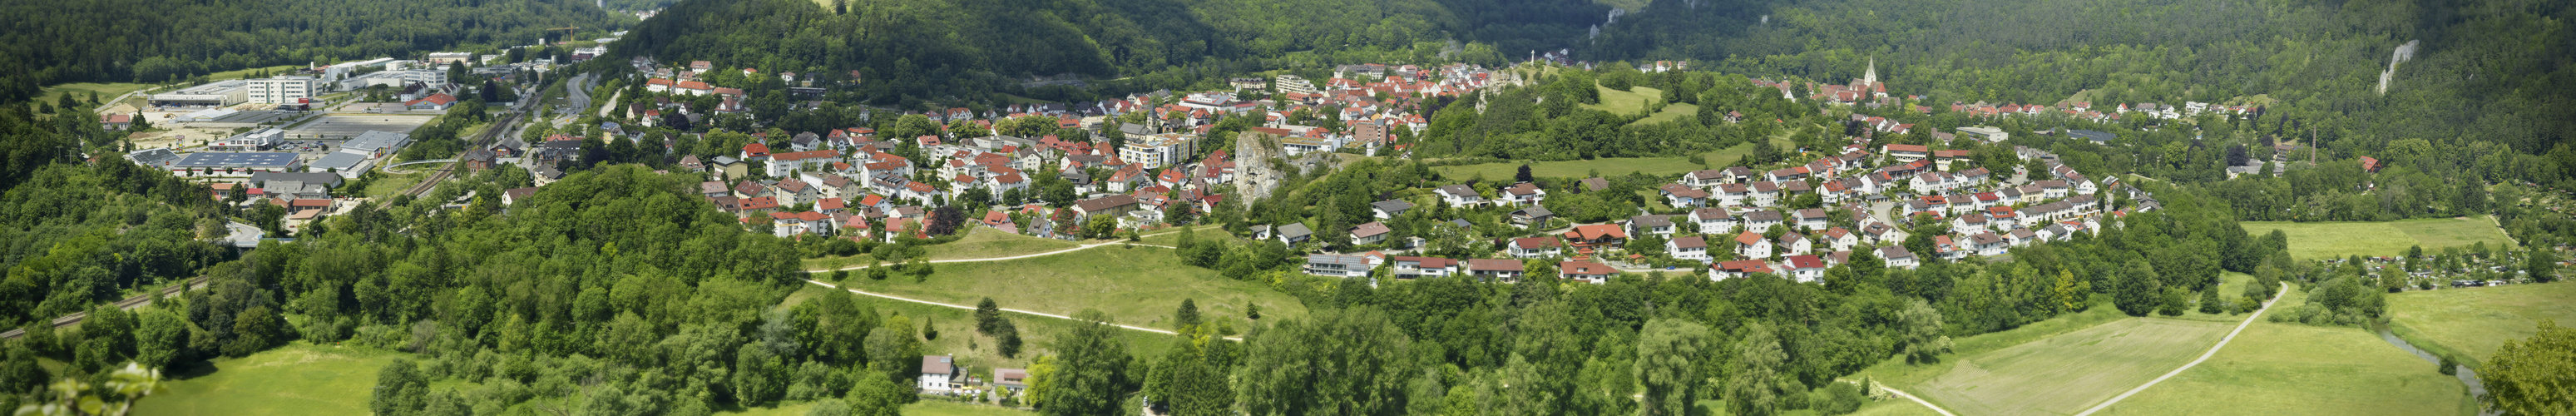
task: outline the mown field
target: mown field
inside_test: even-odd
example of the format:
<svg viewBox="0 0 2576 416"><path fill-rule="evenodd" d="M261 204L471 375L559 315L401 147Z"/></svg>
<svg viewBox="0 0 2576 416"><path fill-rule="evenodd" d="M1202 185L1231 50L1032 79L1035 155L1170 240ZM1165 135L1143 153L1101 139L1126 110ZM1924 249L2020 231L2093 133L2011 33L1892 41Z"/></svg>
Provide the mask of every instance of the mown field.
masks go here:
<svg viewBox="0 0 2576 416"><path fill-rule="evenodd" d="M2459 246L2468 246L2481 241L2494 248L2510 247L2511 240L2484 215L2460 218L2436 218L2378 222L2240 222L2249 233L2261 235L2277 229L2285 232L2289 238L2289 251L2295 259L2311 259L2351 256L2394 256L2417 244L2428 250Z"/></svg>
<svg viewBox="0 0 2576 416"><path fill-rule="evenodd" d="M2102 411L2103 415L2444 415L2459 414L2469 399L2464 386L2455 378L2437 373L2433 365L2389 344L2363 329L2354 327L2327 327L2257 321L2209 360Z"/></svg>
<svg viewBox="0 0 2576 416"><path fill-rule="evenodd" d="M1057 337L1074 329L1077 325L1075 321L1018 314L1007 314L1022 335L1023 349L1019 355L1005 357L998 352L996 338L978 334L974 330L973 311L854 294L818 285L808 284L780 304L781 309L822 296L838 294L852 296L856 303L872 307L884 316L903 315L918 325L926 319L938 330L939 338L925 340L924 354L954 356L959 364L983 371L993 368L1025 368L1029 360L1046 351L1046 346ZM1136 354L1164 351L1176 336L1124 329L1126 340Z"/></svg>
<svg viewBox="0 0 2576 416"><path fill-rule="evenodd" d="M2390 295L2388 301L2394 325L2401 334L2428 351L2448 350L2465 355L2479 363L2489 359L2504 341L2527 339L2534 335L2541 320L2550 319L2563 326L2576 326L2576 282L2555 283L2408 292Z"/></svg>
<svg viewBox="0 0 2576 416"><path fill-rule="evenodd" d="M291 345L239 358L217 359L208 364L212 369L184 369L175 373L177 381L166 384L168 390L139 402L132 414L144 416L169 415L337 415L366 414L370 411L367 402L377 373L387 363L410 354L304 343L299 341Z"/></svg>
<svg viewBox="0 0 2576 416"><path fill-rule="evenodd" d="M1953 360L1948 371L1908 390L1960 414L1989 415L2050 415L2075 413L2152 379L2197 357L2233 327L2223 323L2146 318L2131 318Z"/></svg>
<svg viewBox="0 0 2576 416"><path fill-rule="evenodd" d="M116 103L111 101L124 94L150 87L151 85L131 83L69 83L44 87L37 100L43 103L58 103L62 95L75 94L74 99L85 101L91 93L95 93L104 106L111 106Z"/></svg>
<svg viewBox="0 0 2576 416"><path fill-rule="evenodd" d="M1274 290L1263 283L1227 279L1210 270L1181 264L1170 249L1138 246L1104 246L1067 254L1003 261L936 264L926 281L916 282L908 275L875 280L853 277L846 285L871 292L968 306L989 295L1002 307L1070 316L1083 309L1097 309L1110 314L1120 324L1162 328L1183 299L1193 299L1207 317L1243 318L1246 304L1258 304L1263 318L1303 316L1304 308L1295 298Z"/></svg>
<svg viewBox="0 0 2576 416"><path fill-rule="evenodd" d="M1073 242L1001 232L995 229L978 227L968 231L968 235L953 242L924 247L924 251L930 260L970 259L1014 256L1042 253L1074 248L1080 245ZM810 270L831 269L869 264L873 256L863 254L855 256L803 259L803 267Z"/></svg>

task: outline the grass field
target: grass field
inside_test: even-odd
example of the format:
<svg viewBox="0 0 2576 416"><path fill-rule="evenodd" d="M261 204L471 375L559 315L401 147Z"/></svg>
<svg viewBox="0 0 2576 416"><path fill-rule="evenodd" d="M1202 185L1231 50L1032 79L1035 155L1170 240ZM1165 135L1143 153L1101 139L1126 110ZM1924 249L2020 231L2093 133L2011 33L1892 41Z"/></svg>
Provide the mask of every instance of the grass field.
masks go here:
<svg viewBox="0 0 2576 416"><path fill-rule="evenodd" d="M2509 247L2512 241L2484 215L2461 218L2438 218L2405 220L2385 222L2241 222L2242 226L2251 233L2262 235L2276 229L2284 231L2290 237L2289 250L2295 259L2314 259L2355 255L2372 256L2393 256L2401 253L2410 247L2419 245L2428 250L2485 242L2491 247Z"/></svg>
<svg viewBox="0 0 2576 416"><path fill-rule="evenodd" d="M2488 359L2504 341L2527 339L2536 334L2538 321L2552 318L2561 326L2576 326L2576 282L2555 283L2407 292L2388 296L2395 326L2413 332L2413 342L2428 350L2434 350L2434 346L2425 346L2425 341L2465 355L2480 363Z"/></svg>
<svg viewBox="0 0 2576 416"><path fill-rule="evenodd" d="M1168 248L1109 246L1063 255L1004 261L937 264L926 282L917 283L905 275L878 281L855 278L849 282L853 287L872 292L969 306L989 295L1002 307L1072 316L1083 309L1097 309L1110 314L1118 323L1161 328L1183 299L1193 299L1207 317L1243 318L1245 304L1259 304L1264 318L1303 316L1304 308L1296 299L1260 283L1231 280L1217 275L1214 271L1181 264Z"/></svg>
<svg viewBox="0 0 2576 416"><path fill-rule="evenodd" d="M1631 91L1622 91L1596 86L1599 92L1599 104L1580 104L1579 107L1603 111L1620 115L1631 115L1640 113L1651 103L1662 101L1662 90L1640 86L1631 88Z"/></svg>
<svg viewBox="0 0 2576 416"><path fill-rule="evenodd" d="M126 83L69 83L44 87L38 98L38 102L49 103L59 103L60 97L65 94L78 94L75 99L85 101L90 93L95 93L104 106L111 106L115 104L111 101L124 94L150 87L146 84Z"/></svg>
<svg viewBox="0 0 2576 416"><path fill-rule="evenodd" d="M1050 252L1073 248L1080 246L1074 242L1007 233L989 228L974 228L964 237L949 243L923 247L930 260L965 259L1003 257ZM867 264L873 256L863 254L855 256L803 259L803 267L810 269L825 269Z"/></svg>
<svg viewBox="0 0 2576 416"><path fill-rule="evenodd" d="M1679 119L1684 116L1698 114L1698 105L1685 103L1675 103L1667 106L1661 111L1630 124L1649 124L1667 122Z"/></svg>
<svg viewBox="0 0 2576 416"><path fill-rule="evenodd" d="M1243 240L1235 236L1218 226L1201 226L1189 231L1195 234L1196 241L1218 241L1239 242ZM1176 246L1181 231L1167 229L1150 232L1142 237L1142 243L1155 245Z"/></svg>
<svg viewBox="0 0 2576 416"><path fill-rule="evenodd" d="M2363 414L2446 415L2459 414L2468 398L2459 380L2434 372L2434 366L2381 340L2365 330L2352 327L2327 327L2257 321L2207 361L2102 411L2106 415L2358 415Z"/></svg>
<svg viewBox="0 0 2576 416"><path fill-rule="evenodd" d="M782 308L820 296L843 294L888 316L899 314L911 318L917 326L925 317L938 329L940 337L925 341L924 354L954 356L959 363L984 372L992 368L1026 368L1027 361L1048 350L1047 346L1060 335L1072 330L1078 324L1073 321L1016 314L1008 314L1021 334L1024 344L1023 350L1018 356L1004 357L997 352L995 338L976 334L971 310L950 308L858 295L821 286L808 284L781 303ZM1123 331L1132 354L1159 353L1167 349L1174 336L1138 331Z"/></svg>
<svg viewBox="0 0 2576 416"><path fill-rule="evenodd" d="M2220 288L2218 293L2230 302L2240 301L2246 285L2251 283L2254 278L2247 274L2231 272L2222 272ZM2232 325L2246 319L2245 314L2235 314L2225 313L2207 314L2199 312L2198 307L2188 308L2184 315L2167 318L2199 321L2222 322ZM2196 302L2198 298L2196 293L2192 299Z"/></svg>
<svg viewBox="0 0 2576 416"><path fill-rule="evenodd" d="M367 402L377 373L384 365L407 354L329 346L317 346L300 342L241 358L218 359L207 365L214 369L177 372L185 377L167 384L169 390L139 402L134 415L340 415L369 413Z"/></svg>
<svg viewBox="0 0 2576 416"><path fill-rule="evenodd" d="M1949 370L1950 364L1960 357L1977 355L2054 336L2065 334L2128 318L2098 296L2094 305L2086 311L2063 315L2009 330L1954 339L1954 346L1951 353L1943 355L1940 363L1917 365L1906 364L1901 358L1892 358L1862 371L1850 378L1870 377L1883 384L1903 389L1910 389Z"/></svg>
<svg viewBox="0 0 2576 416"><path fill-rule="evenodd" d="M1898 398L1891 398L1887 400L1874 401L1866 404L1856 412L1849 414L1855 416L1939 416L1940 414L1927 407L1909 400Z"/></svg>
<svg viewBox="0 0 2576 416"><path fill-rule="evenodd" d="M904 406L900 414L916 416L1020 416L1035 415L1036 413L993 406L941 401L925 400ZM801 416L807 414L814 405L811 401L766 408L755 408L734 412L722 412L717 414L732 416Z"/></svg>
<svg viewBox="0 0 2576 416"><path fill-rule="evenodd" d="M2073 414L2156 377L2195 358L2230 329L2226 324L2163 319L2127 319L1954 360L1949 371L1908 390L1960 414L1998 415Z"/></svg>
<svg viewBox="0 0 2576 416"><path fill-rule="evenodd" d="M1605 158L1588 160L1526 162L1532 169L1533 176L1563 178L1585 178L1596 172L1602 175L1621 175L1637 171L1654 175L1675 175L1697 170L1728 166L1751 152L1753 146L1745 144L1702 154L1707 165L1691 164L1686 157ZM1515 176L1518 167L1525 162L1495 162L1478 164L1434 167L1442 175L1452 178L1469 178L1480 175L1488 179L1507 180Z"/></svg>

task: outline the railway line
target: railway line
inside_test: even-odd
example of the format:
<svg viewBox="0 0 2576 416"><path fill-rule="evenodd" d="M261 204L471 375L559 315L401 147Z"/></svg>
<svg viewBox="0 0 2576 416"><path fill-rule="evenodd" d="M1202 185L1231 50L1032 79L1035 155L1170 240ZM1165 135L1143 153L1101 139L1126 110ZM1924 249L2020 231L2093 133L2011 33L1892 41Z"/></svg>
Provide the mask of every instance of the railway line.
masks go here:
<svg viewBox="0 0 2576 416"><path fill-rule="evenodd" d="M186 280L185 284L155 289L163 297L176 296L184 291L205 288L208 283L208 277L200 276ZM150 305L154 297L151 293L130 297L111 304L122 310L131 310ZM51 326L56 329L78 324L86 318L87 312L76 312L51 320ZM25 335L24 329L11 329L0 333L0 339L15 339Z"/></svg>

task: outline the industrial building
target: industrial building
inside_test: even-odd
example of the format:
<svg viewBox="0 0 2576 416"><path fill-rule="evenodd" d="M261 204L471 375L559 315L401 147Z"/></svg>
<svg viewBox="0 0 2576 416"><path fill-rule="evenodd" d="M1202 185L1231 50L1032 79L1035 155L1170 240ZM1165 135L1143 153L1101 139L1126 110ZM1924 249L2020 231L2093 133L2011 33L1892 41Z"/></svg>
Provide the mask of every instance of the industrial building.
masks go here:
<svg viewBox="0 0 2576 416"><path fill-rule="evenodd" d="M367 158L376 158L385 156L397 151L408 144L410 139L408 134L380 131L368 131L342 143L338 152L361 155Z"/></svg>
<svg viewBox="0 0 2576 416"><path fill-rule="evenodd" d="M308 76L277 76L270 78L249 80L247 98L249 102L268 104L303 104L305 100L314 97L324 85L318 79Z"/></svg>
<svg viewBox="0 0 2576 416"><path fill-rule="evenodd" d="M248 80L226 80L208 83L171 92L151 95L150 100L153 106L227 106L247 101Z"/></svg>
<svg viewBox="0 0 2576 416"><path fill-rule="evenodd" d="M265 128L258 130L226 138L209 146L211 150L226 151L253 150L264 150L274 147L283 142L284 136L284 131L276 128Z"/></svg>
<svg viewBox="0 0 2576 416"><path fill-rule="evenodd" d="M362 89L380 85L398 88L411 84L421 84L430 89L444 89L448 82L445 73L440 71L412 70L384 71L362 74L339 81L339 90L345 91Z"/></svg>
<svg viewBox="0 0 2576 416"><path fill-rule="evenodd" d="M475 54L470 52L437 52L430 53L425 61L430 63L437 64L469 63L474 60Z"/></svg>
<svg viewBox="0 0 2576 416"><path fill-rule="evenodd" d="M183 176L247 176L262 172L288 172L296 170L302 166L296 153L239 153L207 152L187 154L177 162L169 165L174 173Z"/></svg>

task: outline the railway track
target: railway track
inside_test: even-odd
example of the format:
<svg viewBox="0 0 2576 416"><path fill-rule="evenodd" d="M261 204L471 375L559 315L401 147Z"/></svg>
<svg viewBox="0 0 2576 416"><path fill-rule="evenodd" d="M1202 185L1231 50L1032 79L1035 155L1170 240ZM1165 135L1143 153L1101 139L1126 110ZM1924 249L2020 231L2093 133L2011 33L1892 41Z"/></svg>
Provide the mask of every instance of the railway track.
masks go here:
<svg viewBox="0 0 2576 416"><path fill-rule="evenodd" d="M449 163L435 171L426 179L406 190L403 194L417 198L434 188L445 180L452 177L455 171L463 168L464 159L460 158L456 161ZM509 130L511 126L518 122L522 115L519 111L514 109L481 133L466 149L480 149L490 145L503 132Z"/></svg>
<svg viewBox="0 0 2576 416"><path fill-rule="evenodd" d="M203 288L207 286L208 278L203 276L187 279L185 284L156 289L164 297L175 296L185 291ZM131 310L150 305L153 297L150 293L127 298L113 303L118 309ZM77 312L53 319L50 323L52 327L57 329L77 324L83 321L87 317L87 312ZM0 333L0 339L14 339L24 336L24 329L11 329Z"/></svg>

